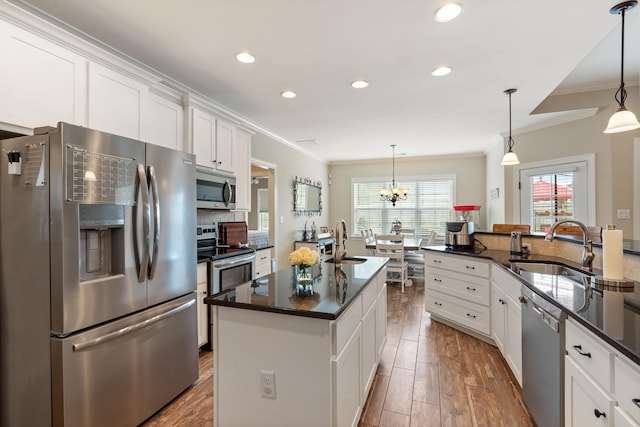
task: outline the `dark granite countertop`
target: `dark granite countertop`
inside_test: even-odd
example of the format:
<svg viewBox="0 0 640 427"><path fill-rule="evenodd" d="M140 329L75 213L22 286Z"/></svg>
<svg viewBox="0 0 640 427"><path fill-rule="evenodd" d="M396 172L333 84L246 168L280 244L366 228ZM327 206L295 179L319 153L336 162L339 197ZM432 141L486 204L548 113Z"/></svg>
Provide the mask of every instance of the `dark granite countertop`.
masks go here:
<svg viewBox="0 0 640 427"><path fill-rule="evenodd" d="M452 250L444 246L428 246L422 250L481 258L493 261L534 292L561 309L574 319L636 363L640 365L640 283L636 283L632 291L623 293L621 298L619 293L605 292L594 288L586 289L583 283L568 277L526 272L517 273L511 269L511 261L547 261L559 263L583 272L579 264L564 258L539 255L531 255L527 257L515 256L508 251L493 250L473 251L462 251ZM616 330L609 330L608 324L605 320L605 314L618 312L623 309L623 325ZM594 269L592 274L601 276L602 270Z"/></svg>
<svg viewBox="0 0 640 427"><path fill-rule="evenodd" d="M359 257L367 260L361 264L343 264L341 269L335 269L333 263L326 262L313 266L313 281L304 286L296 280L294 268L283 269L256 280L251 285L250 300L244 300L242 294L234 289L203 299L207 304L245 309L264 311L291 315L336 320L342 313L388 262L388 258L374 257ZM337 286L336 273L342 271L346 277L346 286Z"/></svg>

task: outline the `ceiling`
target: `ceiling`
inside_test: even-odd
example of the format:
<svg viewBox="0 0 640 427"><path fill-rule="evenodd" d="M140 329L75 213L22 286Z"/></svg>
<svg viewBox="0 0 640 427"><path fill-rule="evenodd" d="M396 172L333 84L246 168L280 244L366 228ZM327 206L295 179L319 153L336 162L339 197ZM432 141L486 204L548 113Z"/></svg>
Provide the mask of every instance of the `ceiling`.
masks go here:
<svg viewBox="0 0 640 427"><path fill-rule="evenodd" d="M563 0L561 9L557 0L515 1L511 0L460 1L465 11L453 22L441 23L433 19L434 10L445 0L269 0L90 0L12 0L23 7L34 7L213 99L278 139L297 145L318 158L331 162L392 157L390 144L397 144L396 155L417 156L480 153L496 145L508 131L508 99L503 90L517 88L512 97L513 130L550 120L552 115L529 115L550 94L597 88L616 88L619 79L620 16L608 13L615 0ZM625 79L628 85L638 80L639 45L628 40L640 40L640 7L627 15ZM254 64L238 63L233 56L246 49L258 58ZM431 70L440 65L453 66L452 74L438 78L431 76ZM353 89L349 84L358 78L371 82L367 89ZM291 89L299 95L293 99L283 99L279 93Z"/></svg>

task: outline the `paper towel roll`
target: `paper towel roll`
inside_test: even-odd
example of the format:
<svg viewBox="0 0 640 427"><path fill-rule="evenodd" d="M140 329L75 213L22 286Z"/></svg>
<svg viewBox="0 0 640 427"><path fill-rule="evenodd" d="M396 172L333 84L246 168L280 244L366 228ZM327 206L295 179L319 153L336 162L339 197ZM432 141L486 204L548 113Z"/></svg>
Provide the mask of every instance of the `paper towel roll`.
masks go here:
<svg viewBox="0 0 640 427"><path fill-rule="evenodd" d="M602 233L603 257L603 273L604 279L615 280L624 280L623 257L623 234L622 230L603 230Z"/></svg>

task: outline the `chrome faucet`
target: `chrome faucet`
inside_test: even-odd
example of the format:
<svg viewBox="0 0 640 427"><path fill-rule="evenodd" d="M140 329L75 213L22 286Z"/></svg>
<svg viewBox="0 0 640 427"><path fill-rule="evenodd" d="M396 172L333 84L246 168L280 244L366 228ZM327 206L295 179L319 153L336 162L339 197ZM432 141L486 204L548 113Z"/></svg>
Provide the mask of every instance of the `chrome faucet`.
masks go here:
<svg viewBox="0 0 640 427"><path fill-rule="evenodd" d="M335 257L334 255L335 260L335 264L338 265L343 260L347 253L346 246L346 241L348 237L346 222L343 218L342 220L336 224L335 232L336 244ZM340 243L340 226L342 229L342 250Z"/></svg>
<svg viewBox="0 0 640 427"><path fill-rule="evenodd" d="M578 225L581 229L583 233L583 250L581 263L582 267L588 270L592 270L593 260L595 256L592 249L592 242L589 237L589 233L588 229L582 222L572 219L566 219L557 221L552 225L549 231L545 236L545 240L550 242L553 241L555 231L558 226L562 224L568 223L572 223Z"/></svg>

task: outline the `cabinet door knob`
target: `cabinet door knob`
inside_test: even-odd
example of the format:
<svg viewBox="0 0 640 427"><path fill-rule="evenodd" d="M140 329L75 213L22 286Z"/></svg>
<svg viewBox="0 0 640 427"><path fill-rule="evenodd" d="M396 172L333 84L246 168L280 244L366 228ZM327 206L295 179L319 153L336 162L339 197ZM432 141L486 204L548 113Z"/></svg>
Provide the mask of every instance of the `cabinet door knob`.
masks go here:
<svg viewBox="0 0 640 427"><path fill-rule="evenodd" d="M586 357L591 358L591 353L589 352L583 352L582 350L582 346L580 345L574 345L573 348L581 355Z"/></svg>
<svg viewBox="0 0 640 427"><path fill-rule="evenodd" d="M606 413L600 411L596 408L595 410L594 408L594 414L596 418L600 418L602 416L604 418L606 418Z"/></svg>

